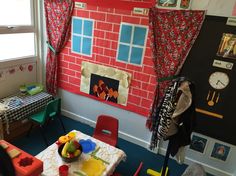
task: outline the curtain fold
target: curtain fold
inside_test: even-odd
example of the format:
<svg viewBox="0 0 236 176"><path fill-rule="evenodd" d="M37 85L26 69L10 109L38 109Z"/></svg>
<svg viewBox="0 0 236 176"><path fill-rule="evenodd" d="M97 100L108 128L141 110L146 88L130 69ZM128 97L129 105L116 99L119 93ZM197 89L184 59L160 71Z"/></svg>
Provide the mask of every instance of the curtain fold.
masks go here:
<svg viewBox="0 0 236 176"><path fill-rule="evenodd" d="M151 44L153 55L154 68L156 73L157 79L157 84L155 92L154 99L150 112L149 116L146 122L146 127L151 131L155 130L154 128L158 122L158 108L162 100L166 90L169 86L171 81L174 77L174 76L178 75L185 61L187 56L195 41L199 33L204 20L205 15L205 11L181 10L162 11L154 7L150 9L149 15L149 19L151 34Z"/></svg>
<svg viewBox="0 0 236 176"><path fill-rule="evenodd" d="M56 95L57 94L58 80L57 81L58 75L58 64L59 54L67 42L69 38L71 19L71 18L73 11L74 4L73 0L44 0L44 4L46 20L47 39L48 49L46 65L46 87L48 92L54 95Z"/></svg>

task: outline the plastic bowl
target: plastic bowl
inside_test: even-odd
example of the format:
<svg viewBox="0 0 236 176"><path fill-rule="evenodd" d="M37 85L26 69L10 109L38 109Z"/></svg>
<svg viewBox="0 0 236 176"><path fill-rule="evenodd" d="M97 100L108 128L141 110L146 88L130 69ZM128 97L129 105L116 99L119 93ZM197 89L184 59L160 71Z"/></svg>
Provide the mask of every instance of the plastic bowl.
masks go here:
<svg viewBox="0 0 236 176"><path fill-rule="evenodd" d="M63 159L62 160L68 163L72 162L77 161L80 156L81 155L83 150L82 151L82 147L83 146L79 145L80 154L78 156L71 158L63 157L61 154L63 148L65 144L63 144L58 147L58 152L59 156Z"/></svg>

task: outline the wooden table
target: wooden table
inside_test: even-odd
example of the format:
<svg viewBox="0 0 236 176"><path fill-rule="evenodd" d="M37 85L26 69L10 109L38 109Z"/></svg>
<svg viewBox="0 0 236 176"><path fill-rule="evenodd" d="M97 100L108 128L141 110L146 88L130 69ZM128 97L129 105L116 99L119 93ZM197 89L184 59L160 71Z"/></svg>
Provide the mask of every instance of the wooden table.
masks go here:
<svg viewBox="0 0 236 176"><path fill-rule="evenodd" d="M73 171L79 171L83 164L83 162L91 158L92 157L89 152L88 154L82 153L80 157L79 156L79 160L71 163L66 163L62 160L58 153L58 145L54 143L36 156L36 157L44 162L44 170L42 174L42 176L57 176L59 175L58 171L58 167L64 164L67 164L69 167L69 176L76 175ZM92 137L82 133L78 131L72 130L76 132L76 140L85 139L90 139L94 142L96 143L96 148L100 147L99 148L98 153L97 151L96 156L104 161L105 169L102 174L102 176L108 176L112 174L117 166L120 162L121 161L126 159L126 154L121 150L103 142L96 139Z"/></svg>

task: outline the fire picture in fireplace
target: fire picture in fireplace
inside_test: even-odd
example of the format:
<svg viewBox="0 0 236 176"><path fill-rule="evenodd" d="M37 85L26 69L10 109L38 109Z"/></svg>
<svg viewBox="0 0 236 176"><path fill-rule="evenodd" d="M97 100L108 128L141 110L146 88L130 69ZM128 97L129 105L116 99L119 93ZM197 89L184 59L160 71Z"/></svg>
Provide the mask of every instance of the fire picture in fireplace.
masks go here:
<svg viewBox="0 0 236 176"><path fill-rule="evenodd" d="M96 100L100 100L104 103L108 103L112 102L116 103L112 105L118 104L123 106L127 106L129 90L131 81L131 73L129 73L125 71L110 67L83 61L81 67L81 74L80 91L86 94L82 94L84 95L88 95L91 99L93 96ZM97 98L94 97L96 96Z"/></svg>
<svg viewBox="0 0 236 176"><path fill-rule="evenodd" d="M118 95L119 97L118 89L119 85L119 81L117 80L106 77L100 76L95 74L91 74L90 85L90 87L89 94L97 97L103 99L103 100L112 102L117 103Z"/></svg>

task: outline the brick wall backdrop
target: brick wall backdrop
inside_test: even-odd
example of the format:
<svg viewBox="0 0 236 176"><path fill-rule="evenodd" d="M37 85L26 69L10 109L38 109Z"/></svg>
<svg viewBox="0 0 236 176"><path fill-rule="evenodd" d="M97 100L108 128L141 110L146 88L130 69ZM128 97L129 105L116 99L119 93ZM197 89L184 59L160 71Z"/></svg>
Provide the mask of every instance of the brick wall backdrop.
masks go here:
<svg viewBox="0 0 236 176"><path fill-rule="evenodd" d="M147 25L148 27L148 16L134 15L131 11L109 8L98 7L87 5L87 9L75 9L73 16L95 19L94 32L94 43L92 57L83 56L78 54L71 53L71 39L68 43L60 55L59 70L59 87L63 89L77 94L81 94L87 96L91 96L80 92L81 63L81 62L86 61L112 67L132 73L132 79L128 99L127 106L118 105L113 103L107 102L106 103L140 114L147 117L151 104L153 100L156 78L153 67L153 64L151 56L150 41L149 37L148 37L144 60L142 66L136 66L119 62L116 61L117 46L119 34L120 22L125 22L134 24ZM150 37L150 30L149 35Z"/></svg>

